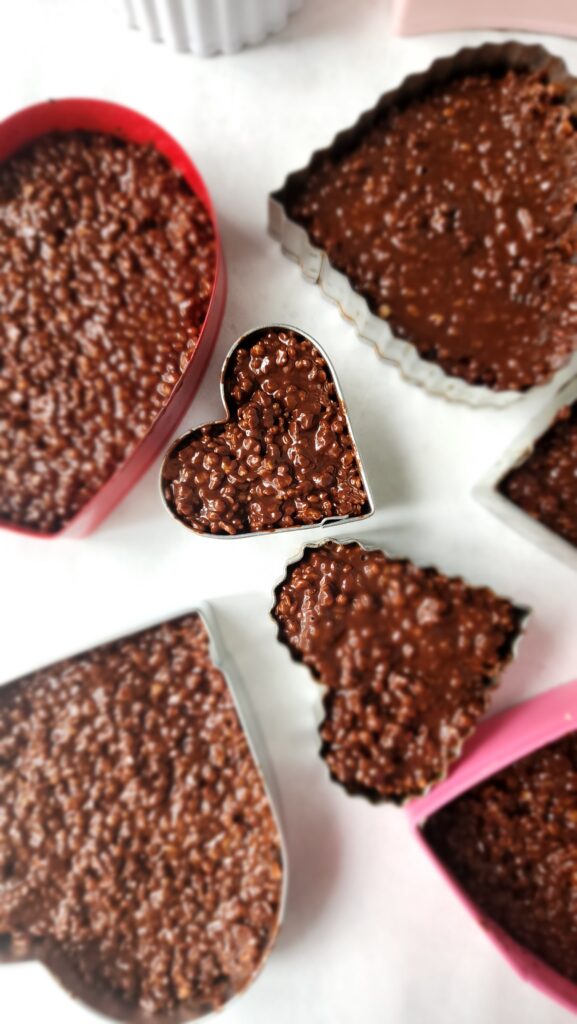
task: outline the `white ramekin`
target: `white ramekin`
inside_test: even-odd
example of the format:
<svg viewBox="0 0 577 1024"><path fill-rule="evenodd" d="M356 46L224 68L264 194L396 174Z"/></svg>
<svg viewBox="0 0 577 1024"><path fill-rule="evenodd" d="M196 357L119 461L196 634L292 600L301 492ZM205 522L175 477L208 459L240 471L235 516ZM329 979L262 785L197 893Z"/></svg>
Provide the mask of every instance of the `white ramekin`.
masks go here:
<svg viewBox="0 0 577 1024"><path fill-rule="evenodd" d="M235 53L245 46L259 44L270 34L281 30L285 25L290 14L302 5L303 0L125 0L131 27L145 29L154 41L169 43L179 51L189 51L198 56L206 57L219 53Z"/></svg>

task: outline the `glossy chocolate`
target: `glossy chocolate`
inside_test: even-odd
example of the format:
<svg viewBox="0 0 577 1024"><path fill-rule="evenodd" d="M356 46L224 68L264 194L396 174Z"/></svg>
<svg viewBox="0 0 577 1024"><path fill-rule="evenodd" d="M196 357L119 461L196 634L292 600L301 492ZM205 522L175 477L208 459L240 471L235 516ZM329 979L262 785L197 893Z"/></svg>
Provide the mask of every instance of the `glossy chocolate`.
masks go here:
<svg viewBox="0 0 577 1024"><path fill-rule="evenodd" d="M537 442L528 457L506 475L499 487L502 494L532 517L577 547L577 403L560 409L553 424Z"/></svg>
<svg viewBox="0 0 577 1024"><path fill-rule="evenodd" d="M499 677L509 659L525 613L487 588L471 587L458 578L447 578L432 568L420 569L408 561L391 559L380 550L366 551L356 543L340 544L332 541L315 548L306 549L301 559L289 567L284 581L277 589L273 615L279 627L279 637L295 658L310 668L316 680L325 687L321 756L327 761L332 777L350 792L362 794L372 800L401 801L420 794L444 775L488 705Z"/></svg>
<svg viewBox="0 0 577 1024"><path fill-rule="evenodd" d="M132 453L170 397L195 350L209 304L215 273L215 240L210 215L182 178L155 149L101 134L67 133L44 136L0 165L0 439L0 519L44 533L56 533L79 512Z"/></svg>
<svg viewBox="0 0 577 1024"><path fill-rule="evenodd" d="M372 312L389 322L394 334L413 343L422 357L440 366L449 375L499 391L521 391L548 380L577 348L577 236L574 217L577 144L572 102L567 99L568 84L547 82L545 73L495 70L455 78L441 85L429 84L422 95L380 111L362 130L314 158L308 171L292 178L280 197L290 217L307 230L312 243L326 252L331 262L367 300Z"/></svg>
<svg viewBox="0 0 577 1024"><path fill-rule="evenodd" d="M577 735L572 733L499 772L433 815L424 827L425 838L439 858L482 912L497 923L514 939L571 981L577 982Z"/></svg>
<svg viewBox="0 0 577 1024"><path fill-rule="evenodd" d="M225 679L212 660L207 632L199 615L191 614L43 669L4 687L0 693L0 932L3 953L13 958L40 958L78 996L121 1021L183 1021L218 1007L248 985L265 957L278 929L283 871L280 838L258 767L253 760Z"/></svg>
<svg viewBox="0 0 577 1024"><path fill-rule="evenodd" d="M371 511L347 418L330 370L319 349L307 338L291 329L268 328L252 333L234 351L225 370L223 389L229 420L204 426L182 437L166 458L162 472L162 489L168 506L182 522L199 532L234 535L306 526L337 517L350 518L365 515Z"/></svg>

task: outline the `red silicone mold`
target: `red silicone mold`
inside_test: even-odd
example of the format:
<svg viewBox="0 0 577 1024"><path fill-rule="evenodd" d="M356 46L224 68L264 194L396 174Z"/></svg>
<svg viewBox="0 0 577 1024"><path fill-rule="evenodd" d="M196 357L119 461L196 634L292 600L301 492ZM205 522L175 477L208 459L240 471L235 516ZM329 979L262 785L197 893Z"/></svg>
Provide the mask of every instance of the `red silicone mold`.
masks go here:
<svg viewBox="0 0 577 1024"><path fill-rule="evenodd" d="M47 534L15 524L0 522L0 528L24 535L43 538L66 537L84 537L94 530L130 490L166 444L191 401L201 381L220 328L226 298L226 278L223 252L212 202L208 190L197 169L182 147L162 128L144 116L126 107L99 100L74 98L48 101L23 109L0 123L0 160L4 160L36 138L48 132L82 130L109 133L133 142L153 145L182 175L190 187L202 201L211 218L216 239L216 267L212 296L196 350L186 369L175 385L169 400L152 423L148 432L103 486L59 532Z"/></svg>
<svg viewBox="0 0 577 1024"><path fill-rule="evenodd" d="M447 883L516 972L525 980L572 1012L577 1014L577 987L515 941L495 923L488 919L462 889L447 869L438 859L425 840L421 827L430 816L465 792L509 765L577 728L577 680L518 705L490 718L479 727L474 737L468 744L464 755L448 776L427 795L409 804L407 811L415 836L423 849L433 861Z"/></svg>

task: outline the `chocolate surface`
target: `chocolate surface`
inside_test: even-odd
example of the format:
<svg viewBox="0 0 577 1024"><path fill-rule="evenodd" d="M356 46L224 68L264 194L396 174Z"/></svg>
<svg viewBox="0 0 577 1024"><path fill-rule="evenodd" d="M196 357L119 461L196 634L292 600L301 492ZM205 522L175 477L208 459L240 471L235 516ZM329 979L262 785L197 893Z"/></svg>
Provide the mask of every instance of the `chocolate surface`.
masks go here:
<svg viewBox="0 0 577 1024"><path fill-rule="evenodd" d="M76 994L120 1019L181 1021L218 1007L251 982L278 930L282 879L280 839L261 777L250 752L225 679L212 660L205 626L195 613L43 669L0 689L0 937L9 956L41 958Z"/></svg>
<svg viewBox="0 0 577 1024"><path fill-rule="evenodd" d="M166 460L162 472L162 488L170 509L187 525L200 532L230 535L315 524L329 518L361 516L371 511L344 409L327 363L315 344L293 330L269 328L253 333L235 349L224 374L224 395L230 418L225 422L206 425L184 436Z"/></svg>
<svg viewBox="0 0 577 1024"><path fill-rule="evenodd" d="M513 642L519 633L524 613L486 588L470 587L460 579L445 577L432 568L422 569L405 560L393 560L380 551L365 551L360 545L331 542L306 550L301 559L289 568L284 581L277 589L273 615L278 624L280 640L288 646L294 658L310 668L316 680L326 687L321 751L333 778L351 792L376 800L400 801L418 795L444 775L489 703L500 673L511 657Z"/></svg>
<svg viewBox="0 0 577 1024"><path fill-rule="evenodd" d="M575 224L577 149L575 119L565 84L546 82L545 74L511 71L467 75L430 88L414 100L383 110L347 144L338 144L313 159L311 167L280 194L290 217L307 229L311 241L326 252L333 266L344 274L377 315L389 321L394 334L413 343L422 358L439 365L449 375L496 390L524 390L549 379L577 348L577 230Z"/></svg>
<svg viewBox="0 0 577 1024"><path fill-rule="evenodd" d="M510 500L534 518L577 547L577 402L571 406L561 409L552 425L536 443L532 452L522 464L514 468L501 482L499 490Z"/></svg>
<svg viewBox="0 0 577 1024"><path fill-rule="evenodd" d="M425 838L440 859L483 913L495 921L518 942L570 980L577 983L577 739L573 733L503 770L433 815L424 827Z"/></svg>
<svg viewBox="0 0 577 1024"><path fill-rule="evenodd" d="M0 429L0 519L48 533L57 532L88 502L134 449L168 399L195 350L208 307L215 271L215 246L210 216L179 175L155 149L99 134L72 133L45 136L0 165Z"/></svg>

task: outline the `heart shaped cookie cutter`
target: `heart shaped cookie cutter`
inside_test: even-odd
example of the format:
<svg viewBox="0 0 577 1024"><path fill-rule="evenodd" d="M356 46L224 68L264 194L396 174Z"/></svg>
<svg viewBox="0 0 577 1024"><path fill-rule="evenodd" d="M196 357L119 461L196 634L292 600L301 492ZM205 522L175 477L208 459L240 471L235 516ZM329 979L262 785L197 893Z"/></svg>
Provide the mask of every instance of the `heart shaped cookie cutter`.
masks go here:
<svg viewBox="0 0 577 1024"><path fill-rule="evenodd" d="M345 400L334 368L326 353L316 340L302 330L286 324L273 324L255 328L243 334L233 345L227 354L222 367L220 382L221 396L226 415L223 419L212 421L189 430L174 441L165 455L160 472L160 485L162 501L170 515L189 530L202 536L230 539L235 538L277 534L296 530L331 527L346 522L355 522L370 517L374 512L374 505L350 421ZM230 381L232 362L236 352L243 347L247 349L267 331L281 332L288 331L309 342L319 354L325 363L328 381L334 386L334 396L343 414L358 472L366 499L360 515L332 515L312 523L300 523L293 526L271 527L267 529L245 530L233 533L222 532L214 533L198 529L178 513L171 498L167 475L167 467L170 459L181 450L187 447L195 437L199 437L206 428L220 428L233 421L233 414L231 410Z"/></svg>
<svg viewBox="0 0 577 1024"><path fill-rule="evenodd" d="M424 826L437 812L503 770L575 730L577 719L577 680L556 687L531 699L515 705L481 723L476 734L469 742L463 757L454 767L450 775L429 793L409 805L407 813L414 836L425 853L458 899L520 977L573 1013L577 1013L577 986L515 940L488 915L466 892L452 872L439 858L425 837Z"/></svg>
<svg viewBox="0 0 577 1024"><path fill-rule="evenodd" d="M153 146L182 177L192 192L200 199L208 214L214 231L216 260L211 296L194 354L174 385L166 403L150 422L146 433L116 467L104 483L57 532L45 532L7 520L0 520L0 529L35 538L84 537L91 533L125 496L140 478L167 442L191 401L201 381L220 330L226 294L226 275L223 250L213 204L208 190L195 165L181 145L161 127L143 115L129 108L98 99L70 98L42 102L21 110L0 122L0 162L4 162L43 136L50 133L93 132L115 136L128 142Z"/></svg>
<svg viewBox="0 0 577 1024"><path fill-rule="evenodd" d="M44 671L56 671L68 661L78 662L117 644L137 640L143 633L172 626L184 619L197 618L208 641L208 656L215 670L221 674L242 734L246 740L247 754L259 779L269 809L280 854L279 902L273 927L254 967L229 995L222 1006L183 1003L170 1009L156 1011L153 1015L138 1006L123 1002L112 988L86 982L57 946L49 938L40 938L35 945L19 946L8 933L0 935L0 966L34 960L42 964L66 993L103 1017L127 1024L147 1024L154 1019L159 1024L181 1024L210 1015L238 1000L251 986L264 968L276 944L285 916L288 887L288 850L284 827L280 791L264 733L241 674L221 635L213 607L207 602L202 601L194 607L182 610L163 621L145 622L122 636L101 636L97 643L81 652L69 653L43 669L37 668L0 685L0 695L5 699L37 673ZM195 719L193 734L198 724Z"/></svg>
<svg viewBox="0 0 577 1024"><path fill-rule="evenodd" d="M503 490L503 486L509 475L519 468L525 466L542 440L550 433L556 422L556 417L564 407L572 408L577 401L577 376L566 383L523 429L510 446L506 448L496 464L486 473L473 490L474 498L501 521L551 556L560 560L566 565L577 571L577 548L560 533L513 501Z"/></svg>

